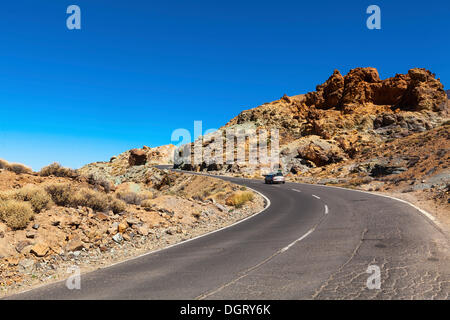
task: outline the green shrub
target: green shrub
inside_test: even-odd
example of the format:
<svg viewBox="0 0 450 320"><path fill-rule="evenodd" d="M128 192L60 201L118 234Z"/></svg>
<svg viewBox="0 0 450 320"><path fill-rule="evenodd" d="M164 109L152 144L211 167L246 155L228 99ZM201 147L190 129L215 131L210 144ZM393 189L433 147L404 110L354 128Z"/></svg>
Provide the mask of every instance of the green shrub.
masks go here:
<svg viewBox="0 0 450 320"><path fill-rule="evenodd" d="M0 219L4 221L8 226L14 229L21 229L26 227L33 217L34 213L31 204L23 201L13 200L7 200L5 201L0 201Z"/></svg>

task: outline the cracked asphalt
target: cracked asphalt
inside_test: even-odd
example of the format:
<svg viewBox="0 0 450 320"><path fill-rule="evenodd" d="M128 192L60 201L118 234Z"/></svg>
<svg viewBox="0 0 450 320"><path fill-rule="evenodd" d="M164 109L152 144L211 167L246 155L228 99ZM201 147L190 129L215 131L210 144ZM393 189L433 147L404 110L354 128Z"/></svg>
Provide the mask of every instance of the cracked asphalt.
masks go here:
<svg viewBox="0 0 450 320"><path fill-rule="evenodd" d="M234 226L173 247L83 275L80 290L68 290L63 281L10 297L10 299L449 299L450 285L449 237L418 211L407 204L381 196L349 190L315 185L288 183L281 185L266 185L260 180L253 180L221 177L226 180L253 188L266 196L272 203L265 211ZM368 278L373 274L367 272L368 266L378 266L380 273L380 289L369 289L367 285Z"/></svg>

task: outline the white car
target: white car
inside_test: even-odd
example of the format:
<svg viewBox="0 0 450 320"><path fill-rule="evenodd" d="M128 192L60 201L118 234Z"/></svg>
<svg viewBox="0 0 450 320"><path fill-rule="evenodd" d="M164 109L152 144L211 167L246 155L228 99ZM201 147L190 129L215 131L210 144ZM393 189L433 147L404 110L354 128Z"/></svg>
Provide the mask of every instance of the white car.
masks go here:
<svg viewBox="0 0 450 320"><path fill-rule="evenodd" d="M265 183L268 184L282 183L283 185L285 182L285 178L281 172L277 172L279 173L271 173L265 176Z"/></svg>

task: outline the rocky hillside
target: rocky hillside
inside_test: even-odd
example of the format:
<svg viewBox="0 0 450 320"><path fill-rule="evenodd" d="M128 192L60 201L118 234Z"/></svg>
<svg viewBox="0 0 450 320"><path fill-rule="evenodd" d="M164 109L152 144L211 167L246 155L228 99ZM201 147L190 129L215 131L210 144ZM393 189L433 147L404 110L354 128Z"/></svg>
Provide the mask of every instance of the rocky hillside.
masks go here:
<svg viewBox="0 0 450 320"><path fill-rule="evenodd" d="M424 192L431 190L428 198L437 200L448 208L449 164L449 101L442 83L428 70L416 68L383 80L375 68L356 68L343 75L337 70L322 84L316 86L316 91L290 97L284 96L280 99L240 113L220 130L253 128L260 129L277 128L280 133L280 167L290 180L349 185L370 189L406 192L420 190ZM218 165L210 162L194 165L179 160L175 165L183 169L199 171L214 171L218 173L250 177L260 177L268 168L261 165L237 164ZM246 142L246 149L258 143L255 135ZM203 137L204 147L211 143L208 137Z"/></svg>
<svg viewBox="0 0 450 320"><path fill-rule="evenodd" d="M67 270L74 266L89 270L175 243L230 224L262 209L265 203L261 196L246 189L215 178L171 172L135 162L136 152L128 152L129 161L124 161L125 155L118 156L113 163L128 162L127 168L113 167L120 176L115 176L101 166L97 175L93 164L80 172L53 164L36 173L25 166L0 160L0 294L9 293L40 283L68 277ZM145 150L149 155L153 151ZM84 176L83 171L89 172Z"/></svg>
<svg viewBox="0 0 450 320"><path fill-rule="evenodd" d="M141 183L146 182L147 179L152 179L152 173L153 175L152 166L155 165L160 165L173 164L173 155L176 148L174 145L166 145L158 147L152 148L144 146L140 149L131 149L119 155L111 157L110 162L97 162L85 165L77 171L84 176L91 176L97 179L109 181L111 183L117 185L123 182L130 181Z"/></svg>

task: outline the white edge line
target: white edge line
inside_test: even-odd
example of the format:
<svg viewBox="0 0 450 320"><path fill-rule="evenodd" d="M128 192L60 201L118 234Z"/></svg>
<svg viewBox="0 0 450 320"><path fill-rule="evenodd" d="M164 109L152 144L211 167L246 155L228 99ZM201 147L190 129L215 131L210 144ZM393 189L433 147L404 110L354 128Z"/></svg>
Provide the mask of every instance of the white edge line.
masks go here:
<svg viewBox="0 0 450 320"><path fill-rule="evenodd" d="M270 206L271 202L265 195L258 191L247 186L245 187L257 193L263 197L266 202L266 206L262 210L236 222L232 224L210 232L173 244L169 246L152 251L150 251L140 255L102 267L80 274L83 276L92 273L96 271L108 269L109 268L115 266L138 259L142 257L160 252L201 238L232 227L252 218L267 210ZM5 298L10 297L28 292L48 286L57 284L62 283L67 280L65 279L45 284L9 295L2 297Z"/></svg>
<svg viewBox="0 0 450 320"><path fill-rule="evenodd" d="M316 184L301 183L295 182L290 182L292 183L309 185L319 187L331 188L340 189L348 191L352 191L369 194L371 195L383 197L398 201L409 205L419 211L423 216L427 218L432 222L436 224L440 229L442 229L442 225L441 224L433 215L413 204L405 200L397 198L392 196L376 193L363 190L354 189L341 187Z"/></svg>

